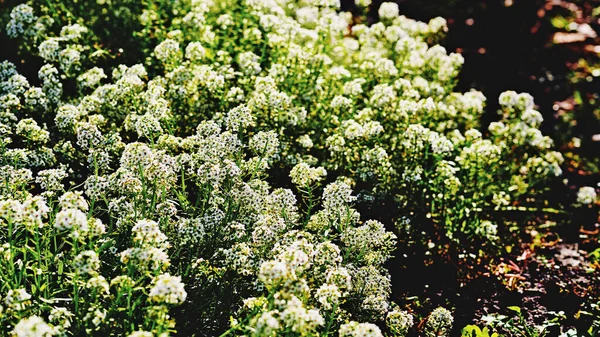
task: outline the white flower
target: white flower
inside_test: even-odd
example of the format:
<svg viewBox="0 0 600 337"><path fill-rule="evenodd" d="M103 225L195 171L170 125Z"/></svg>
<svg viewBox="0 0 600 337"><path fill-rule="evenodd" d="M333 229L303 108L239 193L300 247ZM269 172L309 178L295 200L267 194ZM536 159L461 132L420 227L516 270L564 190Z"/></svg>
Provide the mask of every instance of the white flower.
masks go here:
<svg viewBox="0 0 600 337"><path fill-rule="evenodd" d="M233 132L239 132L250 126L254 125L254 118L251 112L246 105L239 105L229 111L225 119L225 124L227 129Z"/></svg>
<svg viewBox="0 0 600 337"><path fill-rule="evenodd" d="M87 250L78 254L73 261L73 266L76 273L82 275L95 273L99 269L100 265L100 260L96 252L91 250Z"/></svg>
<svg viewBox="0 0 600 337"><path fill-rule="evenodd" d="M150 114L145 114L140 116L135 123L135 128L139 138L152 138L152 136L161 133L163 130L160 121L154 116Z"/></svg>
<svg viewBox="0 0 600 337"><path fill-rule="evenodd" d="M61 51L59 54L59 60L60 68L63 72L67 73L71 73L78 70L80 65L81 55L80 51L70 46Z"/></svg>
<svg viewBox="0 0 600 337"><path fill-rule="evenodd" d="M79 209L65 209L56 214L54 227L60 231L71 230L85 232L87 232L88 228L88 222L87 215Z"/></svg>
<svg viewBox="0 0 600 337"><path fill-rule="evenodd" d="M275 318L276 311L272 311L268 312L263 312L256 322L256 327L258 335L268 336L280 328L280 324L276 317Z"/></svg>
<svg viewBox="0 0 600 337"><path fill-rule="evenodd" d="M521 93L517 95L516 100L516 106L519 110L524 111L531 109L534 107L534 99L530 94L526 93Z"/></svg>
<svg viewBox="0 0 600 337"><path fill-rule="evenodd" d="M302 188L308 187L320 181L327 175L327 171L323 167L313 168L307 164L303 162L298 164L291 169L290 176L293 183Z"/></svg>
<svg viewBox="0 0 600 337"><path fill-rule="evenodd" d="M499 97L499 104L506 107L512 107L516 105L517 101L517 93L514 91L506 91L502 93L501 93Z"/></svg>
<svg viewBox="0 0 600 337"><path fill-rule="evenodd" d="M75 23L75 24L63 26L60 33L61 39L66 40L75 40L81 38L82 34L88 33L88 29L84 26L79 25L81 24Z"/></svg>
<svg viewBox="0 0 600 337"><path fill-rule="evenodd" d="M43 41L38 47L39 54L44 60L53 62L58 60L60 49L59 38L49 38Z"/></svg>
<svg viewBox="0 0 600 337"><path fill-rule="evenodd" d="M386 2L382 3L378 11L379 16L381 20L385 21L386 20L392 20L399 16L399 9L398 4L391 2Z"/></svg>
<svg viewBox="0 0 600 337"><path fill-rule="evenodd" d="M324 319L316 309L306 309L300 299L293 295L291 295L291 299L287 301L285 309L281 312L281 316L287 327L289 327L293 331L298 332L302 335L313 335L308 333L308 332L315 329L316 327L324 324Z"/></svg>
<svg viewBox="0 0 600 337"><path fill-rule="evenodd" d="M522 113L521 118L523 121L531 126L536 127L540 125L543 121L543 118L540 112L536 110L532 109L527 110Z"/></svg>
<svg viewBox="0 0 600 337"><path fill-rule="evenodd" d="M263 132L265 131L260 131L251 138L249 144L250 148L258 155L264 158L269 158L276 154L278 150L279 144L279 140L276 133L273 131Z"/></svg>
<svg viewBox="0 0 600 337"><path fill-rule="evenodd" d="M7 293L5 300L5 304L6 304L8 308L15 310L24 310L29 302L31 296L25 289L19 288L21 289L10 289Z"/></svg>
<svg viewBox="0 0 600 337"><path fill-rule="evenodd" d="M427 322L425 326L425 335L428 337L437 337L439 336L448 337L450 332L452 328L453 320L452 314L446 308L438 307L433 311L427 319Z"/></svg>
<svg viewBox="0 0 600 337"><path fill-rule="evenodd" d="M345 210L348 205L356 200L356 196L352 196L352 190L350 186L344 182L339 181L330 184L325 187L322 198L323 200L323 206L325 210L335 212L340 212Z"/></svg>
<svg viewBox="0 0 600 337"><path fill-rule="evenodd" d="M43 319L37 316L32 316L30 317L21 319L11 332L11 336L16 337L49 337L54 335L55 333L54 329L49 325L45 323Z"/></svg>
<svg viewBox="0 0 600 337"><path fill-rule="evenodd" d="M169 63L174 61L179 58L181 52L179 44L177 41L170 39L166 39L156 46L154 50L154 54L158 60L164 63Z"/></svg>
<svg viewBox="0 0 600 337"><path fill-rule="evenodd" d="M241 70L244 74L249 75L256 75L260 73L261 69L260 62L259 64L260 59L258 55L257 55L252 52L244 52L238 55L238 63Z"/></svg>
<svg viewBox="0 0 600 337"><path fill-rule="evenodd" d="M153 286L150 291L149 295L149 299L151 302L162 303L177 305L181 304L185 301L187 294L179 276L172 276L168 274L162 274L154 279Z"/></svg>
<svg viewBox="0 0 600 337"><path fill-rule="evenodd" d="M406 336L408 330L412 327L414 323L414 319L412 315L406 311L398 310L394 310L387 313L386 321L387 325L392 333L396 336Z"/></svg>
<svg viewBox="0 0 600 337"><path fill-rule="evenodd" d="M74 315L66 308L62 307L58 307L51 310L48 318L51 323L56 326L60 326L62 328L69 328L73 319Z"/></svg>
<svg viewBox="0 0 600 337"><path fill-rule="evenodd" d="M355 2L356 6L365 8L371 5L372 1L373 0L355 0Z"/></svg>
<svg viewBox="0 0 600 337"><path fill-rule="evenodd" d="M185 50L185 57L191 61L195 62L204 59L204 58L206 54L206 50L205 49L200 42L193 42L189 43Z"/></svg>
<svg viewBox="0 0 600 337"><path fill-rule="evenodd" d="M108 78L105 74L103 69L98 67L93 67L78 77L77 79L80 86L88 88L93 88L100 84L102 80Z"/></svg>
<svg viewBox="0 0 600 337"><path fill-rule="evenodd" d="M273 285L279 283L291 275L286 263L279 261L267 261L262 264L259 272L258 277L261 281L267 285Z"/></svg>
<svg viewBox="0 0 600 337"><path fill-rule="evenodd" d="M338 305L339 301L342 296L342 294L336 285L328 284L323 284L316 292L316 297L319 303L321 303L324 309L329 310Z"/></svg>
<svg viewBox="0 0 600 337"><path fill-rule="evenodd" d="M88 211L88 205L81 192L77 191L76 192L70 191L64 193L59 199L59 204L62 209L78 209L84 211Z"/></svg>
<svg viewBox="0 0 600 337"><path fill-rule="evenodd" d="M154 247L167 248L170 246L167 240L166 235L161 232L159 225L155 221L149 220L138 220L132 229L133 241L143 246L150 246Z"/></svg>
<svg viewBox="0 0 600 337"><path fill-rule="evenodd" d="M353 321L349 322L340 326L339 335L341 337L383 337L381 330L375 324L369 323L360 323Z"/></svg>
<svg viewBox="0 0 600 337"><path fill-rule="evenodd" d="M6 26L6 30L8 37L15 38L26 32L32 25L36 20L37 18L34 13L32 7L26 4L20 4L13 9L10 14L11 19Z"/></svg>
<svg viewBox="0 0 600 337"><path fill-rule="evenodd" d="M594 188L592 187L587 186L585 187L581 187L578 192L577 195L577 202L581 203L582 204L591 204L595 202L597 198L597 194Z"/></svg>

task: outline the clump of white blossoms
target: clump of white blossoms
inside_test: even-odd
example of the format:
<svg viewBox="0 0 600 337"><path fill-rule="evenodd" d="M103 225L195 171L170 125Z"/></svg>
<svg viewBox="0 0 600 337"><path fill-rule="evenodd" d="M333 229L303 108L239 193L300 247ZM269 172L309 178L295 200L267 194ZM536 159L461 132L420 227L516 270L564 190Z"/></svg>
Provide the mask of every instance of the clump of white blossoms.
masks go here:
<svg viewBox="0 0 600 337"><path fill-rule="evenodd" d="M62 231L72 231L74 235L78 236L80 232L87 232L88 228L88 221L87 216L85 213L78 209L69 208L61 211L56 214L56 218L55 222L54 227Z"/></svg>
<svg viewBox="0 0 600 337"><path fill-rule="evenodd" d="M596 191L594 187L586 186L585 187L581 187L578 191L577 196L577 202L583 204L591 204L595 203L597 199L597 195Z"/></svg>
<svg viewBox="0 0 600 337"><path fill-rule="evenodd" d="M339 337L383 337L383 333L381 331L378 326L370 323L360 323L352 321L341 326L339 332Z"/></svg>
<svg viewBox="0 0 600 337"><path fill-rule="evenodd" d="M33 23L37 20L37 16L35 15L32 7L26 4L20 4L13 9L10 14L10 20L6 27L6 31L8 36L14 38L27 32L31 27Z"/></svg>
<svg viewBox="0 0 600 337"><path fill-rule="evenodd" d="M381 20L384 21L392 20L399 16L399 9L398 4L391 2L383 2L379 8L378 13Z"/></svg>
<svg viewBox="0 0 600 337"><path fill-rule="evenodd" d="M425 333L427 337L435 337L442 336L446 337L450 336L450 332L452 328L453 320L452 314L446 309L441 307L437 307L429 316L426 323L425 328Z"/></svg>
<svg viewBox="0 0 600 337"><path fill-rule="evenodd" d="M15 310L24 310L30 303L31 296L25 289L22 288L18 289L10 289L7 293L4 302L8 309Z"/></svg>
<svg viewBox="0 0 600 337"><path fill-rule="evenodd" d="M11 337L50 337L55 335L55 329L46 323L41 317L37 316L32 316L30 317L21 319L15 326L11 333Z"/></svg>
<svg viewBox="0 0 600 337"><path fill-rule="evenodd" d="M77 273L85 275L86 274L93 274L99 269L100 265L100 261L98 256L95 251L88 250L81 253L76 256L73 262L74 268Z"/></svg>
<svg viewBox="0 0 600 337"><path fill-rule="evenodd" d="M290 172L290 176L293 183L301 187L308 187L320 181L327 175L327 171L321 167L315 168L311 167L306 163L298 163Z"/></svg>
<svg viewBox="0 0 600 337"><path fill-rule="evenodd" d="M192 42L187 45L185 49L185 57L191 61L199 61L203 59L206 55L206 51L204 47L203 47L201 43L196 41L197 42Z"/></svg>
<svg viewBox="0 0 600 337"><path fill-rule="evenodd" d="M105 74L103 68L95 67L78 76L77 80L79 85L86 88L94 88L101 83L102 80L107 78L106 74Z"/></svg>
<svg viewBox="0 0 600 337"><path fill-rule="evenodd" d="M320 302L324 309L329 310L333 309L333 308L338 306L340 298L342 297L342 293L338 290L340 289L335 285L329 284L324 284L317 290L316 295L317 300Z"/></svg>
<svg viewBox="0 0 600 337"><path fill-rule="evenodd" d="M413 326L414 322L413 315L405 311L401 310L394 310L387 313L386 319L386 323L391 332L399 336L404 336L408 334L409 329Z"/></svg>
<svg viewBox="0 0 600 337"><path fill-rule="evenodd" d="M155 278L154 282L149 294L149 300L156 303L162 303L175 305L183 303L187 296L185 289L180 277L167 274L161 274Z"/></svg>
<svg viewBox="0 0 600 337"><path fill-rule="evenodd" d="M181 52L179 44L177 41L170 39L165 39L161 44L157 45L154 51L157 59L162 62L165 63L175 62L180 56Z"/></svg>

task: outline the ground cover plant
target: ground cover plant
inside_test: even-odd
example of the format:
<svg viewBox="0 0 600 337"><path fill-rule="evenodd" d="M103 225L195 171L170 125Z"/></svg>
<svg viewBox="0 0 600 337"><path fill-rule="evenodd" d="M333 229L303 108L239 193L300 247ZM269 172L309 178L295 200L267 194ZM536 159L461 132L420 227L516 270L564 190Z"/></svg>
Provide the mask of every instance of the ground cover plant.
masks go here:
<svg viewBox="0 0 600 337"><path fill-rule="evenodd" d="M357 1L353 13L340 11L340 1L226 0L49 2L5 2L1 13L2 45L13 46L0 66L0 253L1 333L16 336L404 336L417 333L424 336L449 336L456 328L451 311L439 305L427 315L393 297L394 256L422 250L421 264L444 258L477 261L510 250L524 231L502 215L514 212L561 212L543 198L550 185L561 179L563 158L540 128L543 119L530 94L511 91L487 98L479 91L457 92L456 83L464 58L438 45L448 29L445 20L437 17L424 24L401 15L395 3L383 3L377 10L379 21L370 23L366 16L371 1ZM577 209L596 210L596 186L584 186L577 192ZM534 331L523 321L495 316L490 327L507 326L516 331ZM480 123L489 98L501 106L490 125ZM472 326L463 331L482 335L489 330Z"/></svg>

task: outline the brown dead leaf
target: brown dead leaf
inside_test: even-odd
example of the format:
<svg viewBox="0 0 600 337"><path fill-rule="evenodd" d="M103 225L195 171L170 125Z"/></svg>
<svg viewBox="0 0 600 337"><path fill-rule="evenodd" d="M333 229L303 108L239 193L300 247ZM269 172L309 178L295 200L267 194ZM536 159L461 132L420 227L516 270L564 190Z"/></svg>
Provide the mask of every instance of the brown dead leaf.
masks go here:
<svg viewBox="0 0 600 337"><path fill-rule="evenodd" d="M586 230L582 227L580 229L580 233L587 235L596 235L600 233L600 229L596 229L592 231Z"/></svg>

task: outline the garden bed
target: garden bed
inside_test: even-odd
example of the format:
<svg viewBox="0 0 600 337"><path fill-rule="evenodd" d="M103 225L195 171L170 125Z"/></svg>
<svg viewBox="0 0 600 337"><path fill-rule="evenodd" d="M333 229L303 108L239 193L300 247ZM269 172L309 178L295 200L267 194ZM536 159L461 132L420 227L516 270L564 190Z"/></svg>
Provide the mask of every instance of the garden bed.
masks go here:
<svg viewBox="0 0 600 337"><path fill-rule="evenodd" d="M399 3L264 0L91 2L50 0L37 6L21 1L4 1L0 18L0 178L0 299L0 333L16 336L427 336L486 336L494 332L509 336L596 336L600 330L598 180L598 94L591 89L598 72L588 53L597 42L598 12L585 3L503 1L479 3L406 1ZM497 31L508 16L518 23Z"/></svg>

